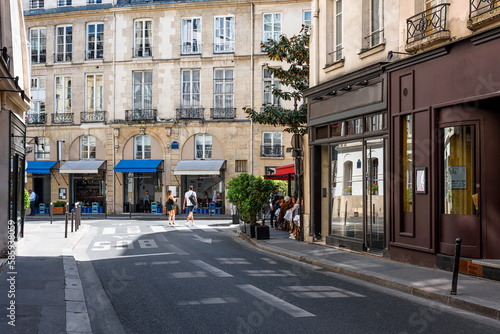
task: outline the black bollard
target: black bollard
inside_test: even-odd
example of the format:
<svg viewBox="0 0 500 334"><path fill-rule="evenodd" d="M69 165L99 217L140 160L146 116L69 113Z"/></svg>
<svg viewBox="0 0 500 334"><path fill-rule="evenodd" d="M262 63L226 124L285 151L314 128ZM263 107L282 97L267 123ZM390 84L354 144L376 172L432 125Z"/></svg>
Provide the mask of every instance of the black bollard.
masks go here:
<svg viewBox="0 0 500 334"><path fill-rule="evenodd" d="M66 211L65 216L65 238L67 238L68 232L68 214Z"/></svg>
<svg viewBox="0 0 500 334"><path fill-rule="evenodd" d="M452 285L451 292L452 296L457 294L457 288L458 276L460 260L461 244L462 240L459 238L456 239L455 255L453 271Z"/></svg>

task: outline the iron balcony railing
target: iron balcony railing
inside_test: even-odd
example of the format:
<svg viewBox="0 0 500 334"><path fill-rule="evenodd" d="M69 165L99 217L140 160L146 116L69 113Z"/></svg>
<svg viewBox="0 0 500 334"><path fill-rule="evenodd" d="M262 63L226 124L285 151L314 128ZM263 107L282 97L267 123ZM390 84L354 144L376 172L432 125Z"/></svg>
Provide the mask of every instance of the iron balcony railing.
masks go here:
<svg viewBox="0 0 500 334"><path fill-rule="evenodd" d="M134 48L133 53L133 57L135 58L152 57L152 47L140 47L138 48Z"/></svg>
<svg viewBox="0 0 500 334"><path fill-rule="evenodd" d="M184 42L181 47L181 53L182 55L197 54L201 54L202 43L198 43Z"/></svg>
<svg viewBox="0 0 500 334"><path fill-rule="evenodd" d="M104 122L105 120L105 111L88 111L86 112L81 112L80 115L80 119L81 123L87 123Z"/></svg>
<svg viewBox="0 0 500 334"><path fill-rule="evenodd" d="M125 113L125 120L128 121L156 121L157 115L157 109L135 109L131 110L126 110Z"/></svg>
<svg viewBox="0 0 500 334"><path fill-rule="evenodd" d="M204 118L204 108L199 106L184 106L176 109L177 113L177 119L194 119L203 120Z"/></svg>
<svg viewBox="0 0 500 334"><path fill-rule="evenodd" d="M46 122L46 113L28 113L27 116L27 124L45 124Z"/></svg>
<svg viewBox="0 0 500 334"><path fill-rule="evenodd" d="M55 54L54 55L54 61L57 62L71 62L72 60L72 52L68 52L64 53L63 52L59 52Z"/></svg>
<svg viewBox="0 0 500 334"><path fill-rule="evenodd" d="M57 124L69 124L73 123L73 113L55 113L53 114L52 115L52 123Z"/></svg>
<svg viewBox="0 0 500 334"><path fill-rule="evenodd" d="M261 148L261 157L283 157L284 146L278 145L262 145Z"/></svg>
<svg viewBox="0 0 500 334"><path fill-rule="evenodd" d="M409 44L423 39L427 37L447 30L447 9L450 4L447 3L434 6L425 11L415 15L407 19L407 44Z"/></svg>
<svg viewBox="0 0 500 334"><path fill-rule="evenodd" d="M214 108L211 108L211 118L214 119L233 119L235 118L236 108L228 107L218 107Z"/></svg>
<svg viewBox="0 0 500 334"><path fill-rule="evenodd" d="M44 8L44 0L30 0L30 9L37 9Z"/></svg>
<svg viewBox="0 0 500 334"><path fill-rule="evenodd" d="M384 33L384 29L382 29L373 32L364 38L366 42L365 41L365 45L367 45L366 49L361 51L365 51L378 45L385 43Z"/></svg>
<svg viewBox="0 0 500 334"><path fill-rule="evenodd" d="M225 43L215 43L214 46L214 53L233 53L234 51L234 42L227 42Z"/></svg>
<svg viewBox="0 0 500 334"><path fill-rule="evenodd" d="M486 13L493 10L493 9L500 8L500 0L470 0L469 20L475 17Z"/></svg>

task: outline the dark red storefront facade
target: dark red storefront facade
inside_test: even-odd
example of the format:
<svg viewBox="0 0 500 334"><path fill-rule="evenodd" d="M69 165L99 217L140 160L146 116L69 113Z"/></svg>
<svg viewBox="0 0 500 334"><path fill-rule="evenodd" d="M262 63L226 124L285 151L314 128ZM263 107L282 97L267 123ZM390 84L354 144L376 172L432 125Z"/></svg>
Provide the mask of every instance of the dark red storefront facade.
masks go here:
<svg viewBox="0 0 500 334"><path fill-rule="evenodd" d="M387 65L389 88L389 122L390 154L388 170L389 193L390 245L390 257L395 260L434 267L442 256L453 255L456 237L462 239L462 256L467 258L500 259L500 69L498 58L500 47L500 29L494 29Z"/></svg>

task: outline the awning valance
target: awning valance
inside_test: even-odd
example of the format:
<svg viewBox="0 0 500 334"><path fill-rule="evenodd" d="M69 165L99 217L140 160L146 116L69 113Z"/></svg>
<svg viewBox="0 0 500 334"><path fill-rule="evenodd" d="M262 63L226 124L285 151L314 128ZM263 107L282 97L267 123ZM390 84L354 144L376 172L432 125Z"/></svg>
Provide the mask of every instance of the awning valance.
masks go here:
<svg viewBox="0 0 500 334"><path fill-rule="evenodd" d="M180 160L174 170L174 175L220 175L221 171L225 164L225 160Z"/></svg>
<svg viewBox="0 0 500 334"><path fill-rule="evenodd" d="M290 177L291 180L293 180L295 175L295 168L294 164L290 164L288 165L280 166L276 168L275 174L267 175L264 176L264 179L282 180L286 180Z"/></svg>
<svg viewBox="0 0 500 334"><path fill-rule="evenodd" d="M59 168L59 173L85 174L97 174L101 170L106 169L106 161L92 160L80 160L76 161L67 161L64 165Z"/></svg>
<svg viewBox="0 0 500 334"><path fill-rule="evenodd" d="M121 160L114 168L115 172L130 173L153 173L158 171L162 169L163 160Z"/></svg>
<svg viewBox="0 0 500 334"><path fill-rule="evenodd" d="M27 174L28 173L50 173L52 168L57 164L57 161L27 161L28 165L26 169Z"/></svg>

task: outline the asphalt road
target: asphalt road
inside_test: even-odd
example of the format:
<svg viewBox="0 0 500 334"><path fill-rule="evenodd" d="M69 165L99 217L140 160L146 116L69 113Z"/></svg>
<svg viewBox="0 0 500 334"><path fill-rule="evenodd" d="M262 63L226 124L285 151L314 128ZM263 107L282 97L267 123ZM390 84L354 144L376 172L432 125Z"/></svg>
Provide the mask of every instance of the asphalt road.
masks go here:
<svg viewBox="0 0 500 334"><path fill-rule="evenodd" d="M79 245L76 254L93 332L109 334L118 333L500 333L500 322L329 272L313 266L257 250L238 238L229 226L216 226L216 221L198 221L195 227L172 227L158 221L91 221L91 230Z"/></svg>

